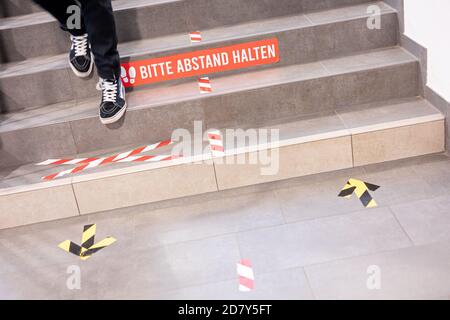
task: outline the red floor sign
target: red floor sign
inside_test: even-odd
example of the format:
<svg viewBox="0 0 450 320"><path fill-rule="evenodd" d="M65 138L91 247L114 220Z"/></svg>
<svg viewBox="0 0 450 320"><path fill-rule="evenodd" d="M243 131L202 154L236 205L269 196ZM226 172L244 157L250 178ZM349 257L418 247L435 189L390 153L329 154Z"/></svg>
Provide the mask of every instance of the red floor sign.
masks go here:
<svg viewBox="0 0 450 320"><path fill-rule="evenodd" d="M122 76L126 87L129 87L181 78L196 76L250 67L253 66L277 63L279 60L279 53L278 40L275 38L224 47L197 51L164 57L130 62L122 64Z"/></svg>

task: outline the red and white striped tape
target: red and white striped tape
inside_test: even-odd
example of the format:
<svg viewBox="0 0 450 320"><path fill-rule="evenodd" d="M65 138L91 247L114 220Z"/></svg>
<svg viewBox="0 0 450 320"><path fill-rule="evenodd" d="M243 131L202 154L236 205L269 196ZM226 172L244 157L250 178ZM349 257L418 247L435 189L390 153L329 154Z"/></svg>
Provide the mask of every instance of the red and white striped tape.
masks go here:
<svg viewBox="0 0 450 320"><path fill-rule="evenodd" d="M218 130L209 130L208 133L207 133L211 151L213 156L216 157L221 157L225 155L224 149L224 145L222 135L220 131Z"/></svg>
<svg viewBox="0 0 450 320"><path fill-rule="evenodd" d="M241 260L237 265L237 272L239 280L239 291L246 292L250 291L254 289L254 275L252 267L251 261L247 260Z"/></svg>
<svg viewBox="0 0 450 320"><path fill-rule="evenodd" d="M138 156L128 157L124 159L118 161L116 161L121 163L126 162L154 162L165 161L179 158L179 156L178 156L158 155L156 156Z"/></svg>
<svg viewBox="0 0 450 320"><path fill-rule="evenodd" d="M202 77L198 79L198 82L200 93L204 94L213 92L212 91L212 88L211 83L209 77Z"/></svg>
<svg viewBox="0 0 450 320"><path fill-rule="evenodd" d="M169 145L173 144L172 140L168 140L137 148L133 150L111 156L99 158L87 158L65 159L50 159L37 164L38 165L82 164L82 165L72 169L67 170L57 173L42 177L43 180L52 180L66 175L78 173L85 170L110 163L127 162L149 162L147 161L155 162L169 160L173 158L170 156L136 156L136 155Z"/></svg>
<svg viewBox="0 0 450 320"><path fill-rule="evenodd" d="M191 43L198 43L202 41L202 36L200 32L198 31L194 31L196 32L190 32L189 36L190 36Z"/></svg>
<svg viewBox="0 0 450 320"><path fill-rule="evenodd" d="M178 157L166 155L159 155L157 156L133 156L129 157L116 161L116 163L131 162L155 162L166 161L178 158ZM84 165L68 170L42 177L43 180L53 180L61 177L66 175L78 173L90 168L90 164L84 164Z"/></svg>
<svg viewBox="0 0 450 320"><path fill-rule="evenodd" d="M150 145L137 148L133 150L118 154L106 157L98 158L87 158L65 159L49 159L36 165L53 165L86 164L92 164L92 167L94 167L105 164L115 162L122 159L142 153L146 152L169 145L173 144L173 141L168 140Z"/></svg>
<svg viewBox="0 0 450 320"><path fill-rule="evenodd" d="M79 166L75 168L57 173L45 176L40 179L45 180L53 180L57 178L59 178L66 175L73 174L80 172L84 170L85 170L88 165L89 164L84 164L86 165Z"/></svg>

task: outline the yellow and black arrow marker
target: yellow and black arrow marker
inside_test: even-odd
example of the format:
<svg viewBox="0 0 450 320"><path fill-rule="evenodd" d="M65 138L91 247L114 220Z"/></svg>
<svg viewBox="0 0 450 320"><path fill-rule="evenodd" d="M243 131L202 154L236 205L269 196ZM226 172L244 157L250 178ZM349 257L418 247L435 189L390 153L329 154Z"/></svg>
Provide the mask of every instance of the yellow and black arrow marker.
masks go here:
<svg viewBox="0 0 450 320"><path fill-rule="evenodd" d="M356 194L366 208L377 207L377 204L368 191L375 191L380 187L376 185L364 182L360 180L354 179L350 179L346 184L343 189L338 196L348 198L354 193Z"/></svg>
<svg viewBox="0 0 450 320"><path fill-rule="evenodd" d="M64 241L57 246L60 248L79 257L83 260L87 260L89 258L95 253L104 248L114 243L116 239L112 237L108 237L95 244L94 245L96 231L96 227L95 223L90 225L85 225L83 230L81 246L69 240Z"/></svg>

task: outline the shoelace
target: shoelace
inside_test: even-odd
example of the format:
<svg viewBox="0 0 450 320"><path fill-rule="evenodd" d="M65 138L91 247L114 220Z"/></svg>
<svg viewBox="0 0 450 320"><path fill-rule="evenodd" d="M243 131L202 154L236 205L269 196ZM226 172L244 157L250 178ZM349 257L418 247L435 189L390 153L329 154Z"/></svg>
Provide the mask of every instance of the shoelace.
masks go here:
<svg viewBox="0 0 450 320"><path fill-rule="evenodd" d="M116 102L116 99L118 87L118 82L108 80L100 78L99 82L97 84L97 90L102 91L102 94L103 102Z"/></svg>
<svg viewBox="0 0 450 320"><path fill-rule="evenodd" d="M75 56L83 56L87 55L87 50L89 45L88 40L88 36L86 33L85 35L79 36L72 36L71 34L71 39L75 52Z"/></svg>

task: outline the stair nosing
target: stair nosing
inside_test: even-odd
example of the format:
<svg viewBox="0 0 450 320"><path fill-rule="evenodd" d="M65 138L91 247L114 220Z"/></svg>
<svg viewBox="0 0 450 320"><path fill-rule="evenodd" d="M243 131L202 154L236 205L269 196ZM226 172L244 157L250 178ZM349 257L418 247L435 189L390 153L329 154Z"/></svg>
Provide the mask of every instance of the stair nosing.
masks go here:
<svg viewBox="0 0 450 320"><path fill-rule="evenodd" d="M400 120L395 121L391 121L384 123L372 125L363 126L355 128L348 129L352 135L357 135L387 130L415 125L424 123L437 122L445 120L445 115L436 113L430 115L422 116Z"/></svg>

